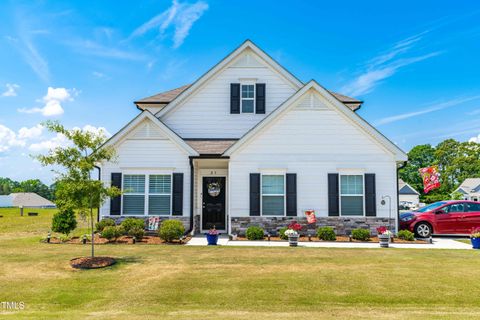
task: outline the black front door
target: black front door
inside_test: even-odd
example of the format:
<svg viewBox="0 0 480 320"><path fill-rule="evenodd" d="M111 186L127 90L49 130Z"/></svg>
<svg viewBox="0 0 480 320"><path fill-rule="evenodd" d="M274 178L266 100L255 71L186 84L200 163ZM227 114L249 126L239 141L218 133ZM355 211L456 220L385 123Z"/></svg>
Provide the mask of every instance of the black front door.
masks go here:
<svg viewBox="0 0 480 320"><path fill-rule="evenodd" d="M205 230L209 229L214 226L220 230L226 230L225 221L225 209L226 197L225 192L226 188L225 183L225 177L203 177L202 200L202 229Z"/></svg>

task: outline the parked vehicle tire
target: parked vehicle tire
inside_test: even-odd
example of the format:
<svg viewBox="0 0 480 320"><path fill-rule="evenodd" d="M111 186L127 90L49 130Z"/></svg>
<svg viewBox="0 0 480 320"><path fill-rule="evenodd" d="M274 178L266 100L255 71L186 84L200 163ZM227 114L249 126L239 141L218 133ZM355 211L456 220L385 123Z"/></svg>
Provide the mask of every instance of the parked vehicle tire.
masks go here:
<svg viewBox="0 0 480 320"><path fill-rule="evenodd" d="M419 237L423 238L427 238L431 236L433 231L433 230L430 224L422 222L415 225L415 234Z"/></svg>

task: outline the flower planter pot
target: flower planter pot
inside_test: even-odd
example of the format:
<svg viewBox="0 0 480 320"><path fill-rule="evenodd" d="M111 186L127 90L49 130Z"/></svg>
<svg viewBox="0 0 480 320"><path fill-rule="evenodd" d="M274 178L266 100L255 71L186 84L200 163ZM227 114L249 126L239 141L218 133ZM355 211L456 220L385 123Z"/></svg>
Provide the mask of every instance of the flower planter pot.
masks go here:
<svg viewBox="0 0 480 320"><path fill-rule="evenodd" d="M218 239L218 235L214 235L206 234L206 238L207 238L208 245L217 245Z"/></svg>
<svg viewBox="0 0 480 320"><path fill-rule="evenodd" d="M299 235L290 235L292 236L288 236L289 244L289 246L294 247L298 246L298 241Z"/></svg>
<svg viewBox="0 0 480 320"><path fill-rule="evenodd" d="M378 235L378 236L380 247L384 248L388 248L389 247L390 235L385 235L381 234L383 235Z"/></svg>
<svg viewBox="0 0 480 320"><path fill-rule="evenodd" d="M471 238L471 241L473 249L480 249L480 238Z"/></svg>

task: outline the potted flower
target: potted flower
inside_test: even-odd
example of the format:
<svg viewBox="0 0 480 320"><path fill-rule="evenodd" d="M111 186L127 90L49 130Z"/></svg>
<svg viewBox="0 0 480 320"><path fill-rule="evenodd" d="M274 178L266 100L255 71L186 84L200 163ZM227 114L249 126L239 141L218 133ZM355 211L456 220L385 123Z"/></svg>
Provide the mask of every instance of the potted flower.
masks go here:
<svg viewBox="0 0 480 320"><path fill-rule="evenodd" d="M292 222L288 227L284 234L288 237L289 242L289 246L296 247L298 244L299 232L302 228L302 226L298 223L296 221L292 221Z"/></svg>
<svg viewBox="0 0 480 320"><path fill-rule="evenodd" d="M470 236L473 249L480 249L480 227L475 227L477 228L472 228Z"/></svg>
<svg viewBox="0 0 480 320"><path fill-rule="evenodd" d="M210 245L217 245L219 233L218 230L217 231L214 225L208 232L206 235L207 241L209 246Z"/></svg>
<svg viewBox="0 0 480 320"><path fill-rule="evenodd" d="M390 231L385 227L384 226L382 227L377 228L378 237L380 245L380 247L384 248L388 248L389 246L390 239L392 235L391 231Z"/></svg>

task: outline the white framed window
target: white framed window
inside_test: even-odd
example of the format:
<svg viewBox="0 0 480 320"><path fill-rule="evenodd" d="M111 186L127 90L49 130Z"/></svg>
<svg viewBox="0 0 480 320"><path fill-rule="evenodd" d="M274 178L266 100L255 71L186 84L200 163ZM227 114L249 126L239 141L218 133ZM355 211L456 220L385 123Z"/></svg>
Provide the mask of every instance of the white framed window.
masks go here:
<svg viewBox="0 0 480 320"><path fill-rule="evenodd" d="M364 175L340 175L340 216L365 216L364 209Z"/></svg>
<svg viewBox="0 0 480 320"><path fill-rule="evenodd" d="M172 174L152 174L148 175L140 174L124 174L123 183L123 190L122 215L170 215L172 206Z"/></svg>
<svg viewBox="0 0 480 320"><path fill-rule="evenodd" d="M241 84L241 112L244 113L255 113L255 84Z"/></svg>
<svg viewBox="0 0 480 320"><path fill-rule="evenodd" d="M285 196L285 175L281 174L261 174L261 211L263 216L284 216L285 214L286 197Z"/></svg>

